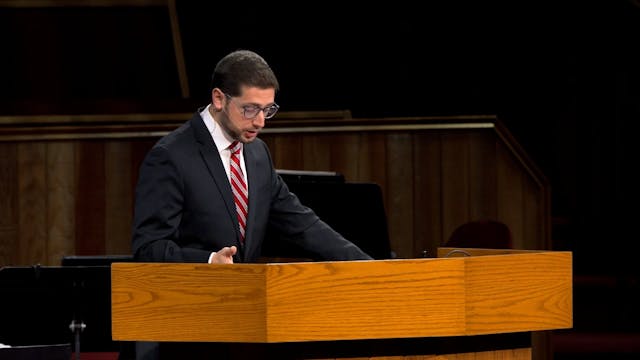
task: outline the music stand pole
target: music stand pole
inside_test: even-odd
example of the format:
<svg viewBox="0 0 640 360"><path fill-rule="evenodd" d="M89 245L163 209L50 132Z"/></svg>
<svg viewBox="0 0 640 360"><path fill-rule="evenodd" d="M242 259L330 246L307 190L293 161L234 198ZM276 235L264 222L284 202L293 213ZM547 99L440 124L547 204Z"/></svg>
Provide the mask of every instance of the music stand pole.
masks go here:
<svg viewBox="0 0 640 360"><path fill-rule="evenodd" d="M76 322L74 318L69 326L70 330L74 333L75 359L76 360L80 360L80 333L86 328L86 324L82 322Z"/></svg>

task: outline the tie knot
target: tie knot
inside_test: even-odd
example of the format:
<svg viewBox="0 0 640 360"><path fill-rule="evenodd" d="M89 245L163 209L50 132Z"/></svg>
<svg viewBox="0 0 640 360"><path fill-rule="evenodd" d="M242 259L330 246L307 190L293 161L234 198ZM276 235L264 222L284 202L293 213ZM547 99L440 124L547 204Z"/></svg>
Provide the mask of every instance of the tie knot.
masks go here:
<svg viewBox="0 0 640 360"><path fill-rule="evenodd" d="M242 148L242 143L238 141L234 141L229 145L228 149L230 149L231 153L236 155L239 154Z"/></svg>

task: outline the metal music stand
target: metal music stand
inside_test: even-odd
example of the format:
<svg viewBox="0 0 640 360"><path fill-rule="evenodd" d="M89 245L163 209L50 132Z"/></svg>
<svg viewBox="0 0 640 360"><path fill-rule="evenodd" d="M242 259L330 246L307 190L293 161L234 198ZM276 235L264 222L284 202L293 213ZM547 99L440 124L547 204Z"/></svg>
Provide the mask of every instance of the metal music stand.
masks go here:
<svg viewBox="0 0 640 360"><path fill-rule="evenodd" d="M76 360L80 360L80 347L85 351L118 351L118 345L111 340L111 299L110 290L111 282L109 265L92 266L36 266L0 267L0 308L4 310L0 324L0 342L13 346L30 346L36 344L74 344Z"/></svg>

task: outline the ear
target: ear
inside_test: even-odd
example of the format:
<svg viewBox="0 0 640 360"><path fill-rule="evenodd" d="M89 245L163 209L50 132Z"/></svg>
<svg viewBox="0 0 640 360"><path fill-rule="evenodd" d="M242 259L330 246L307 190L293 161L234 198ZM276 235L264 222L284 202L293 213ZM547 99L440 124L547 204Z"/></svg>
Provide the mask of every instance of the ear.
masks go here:
<svg viewBox="0 0 640 360"><path fill-rule="evenodd" d="M225 96L223 92L218 88L214 88L212 91L211 95L212 99L212 105L215 111L221 111L224 105Z"/></svg>

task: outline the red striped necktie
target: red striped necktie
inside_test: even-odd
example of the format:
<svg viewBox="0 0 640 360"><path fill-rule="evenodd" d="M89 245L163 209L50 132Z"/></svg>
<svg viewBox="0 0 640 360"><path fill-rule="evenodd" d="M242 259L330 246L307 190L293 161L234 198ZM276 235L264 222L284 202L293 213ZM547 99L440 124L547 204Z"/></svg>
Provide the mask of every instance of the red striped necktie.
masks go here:
<svg viewBox="0 0 640 360"><path fill-rule="evenodd" d="M235 140L228 148L231 152L230 160L230 180L238 219L241 243L244 243L245 235L246 222L248 211L248 193L246 184L244 180L243 173L240 164L240 154L243 144Z"/></svg>

